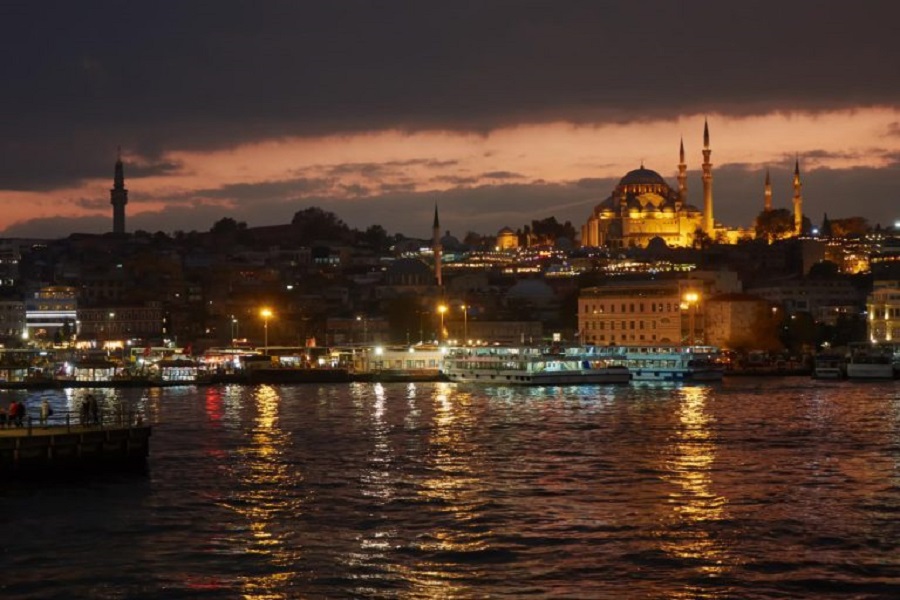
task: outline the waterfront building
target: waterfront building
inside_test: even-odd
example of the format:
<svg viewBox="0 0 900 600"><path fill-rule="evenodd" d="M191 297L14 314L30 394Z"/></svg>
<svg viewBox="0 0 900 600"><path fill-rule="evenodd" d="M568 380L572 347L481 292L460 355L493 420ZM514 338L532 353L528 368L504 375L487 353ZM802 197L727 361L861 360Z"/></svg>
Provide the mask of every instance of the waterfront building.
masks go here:
<svg viewBox="0 0 900 600"><path fill-rule="evenodd" d="M867 337L873 343L900 343L900 281L896 280L889 281L876 281L873 288L866 301L867 319Z"/></svg>
<svg viewBox="0 0 900 600"><path fill-rule="evenodd" d="M140 340L159 339L167 335L166 316L161 303L157 302L149 302L141 306L124 306L79 308L77 312L79 324L79 338L83 340L94 340L98 345L114 345L118 347L124 346L128 340Z"/></svg>
<svg viewBox="0 0 900 600"><path fill-rule="evenodd" d="M732 293L714 296L705 302L705 315L704 324L707 344L727 349L777 350L780 346L777 336L777 327L781 318L775 306L760 297L743 293Z"/></svg>
<svg viewBox="0 0 900 600"><path fill-rule="evenodd" d="M792 278L787 280L759 284L749 287L746 291L762 298L775 305L783 308L789 316L804 311L814 316L842 309L859 312L865 299L860 291L846 278L813 279L807 278Z"/></svg>
<svg viewBox="0 0 900 600"><path fill-rule="evenodd" d="M22 334L26 327L26 316L25 303L17 300L8 300L6 301L0 301L0 343L9 343L15 340L21 339Z"/></svg>
<svg viewBox="0 0 900 600"><path fill-rule="evenodd" d="M642 346L661 344L705 343L705 300L712 293L712 287L706 280L678 279L619 282L583 289L578 297L578 329L581 342L586 344L603 345Z"/></svg>
<svg viewBox="0 0 900 600"><path fill-rule="evenodd" d="M78 333L77 311L77 295L75 287L65 286L48 286L42 288L31 297L25 300L25 314L26 324L23 338L34 340L53 341L59 336L68 337Z"/></svg>

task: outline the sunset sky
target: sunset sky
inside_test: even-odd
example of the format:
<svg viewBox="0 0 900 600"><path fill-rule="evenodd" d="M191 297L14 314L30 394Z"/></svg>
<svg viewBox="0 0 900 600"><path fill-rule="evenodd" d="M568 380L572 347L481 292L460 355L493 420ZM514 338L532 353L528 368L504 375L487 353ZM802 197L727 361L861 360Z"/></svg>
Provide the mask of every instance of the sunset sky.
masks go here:
<svg viewBox="0 0 900 600"><path fill-rule="evenodd" d="M319 205L358 229L381 223L390 233L429 237L433 207L439 205L443 228L462 238L468 230L486 234L551 216L579 227L627 171L643 165L660 173L674 186L680 139L685 140L689 202L702 207L700 168L704 118L710 124L716 220L730 227L748 227L762 207L765 170L771 171L774 206L790 208L793 161L799 157L806 215L813 221L859 215L886 226L900 220L900 51L896 30L900 4L885 2L792 1L788 2L570 1L248 2L34 2L17 0L0 5L0 76L5 83L0 98L0 236L50 238L112 230L109 190L119 146L125 164L128 231L204 231L226 216L253 226L287 223L298 210Z"/></svg>

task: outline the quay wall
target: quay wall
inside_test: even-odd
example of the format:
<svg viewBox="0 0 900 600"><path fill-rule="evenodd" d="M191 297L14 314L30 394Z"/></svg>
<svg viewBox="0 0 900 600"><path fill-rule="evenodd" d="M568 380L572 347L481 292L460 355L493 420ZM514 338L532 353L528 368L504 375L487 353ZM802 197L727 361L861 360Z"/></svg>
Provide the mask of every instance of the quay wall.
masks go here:
<svg viewBox="0 0 900 600"><path fill-rule="evenodd" d="M49 472L74 471L85 469L145 469L149 452L150 426L129 427L95 428L77 428L57 427L32 430L5 430L0 433L0 473L19 475L40 474Z"/></svg>

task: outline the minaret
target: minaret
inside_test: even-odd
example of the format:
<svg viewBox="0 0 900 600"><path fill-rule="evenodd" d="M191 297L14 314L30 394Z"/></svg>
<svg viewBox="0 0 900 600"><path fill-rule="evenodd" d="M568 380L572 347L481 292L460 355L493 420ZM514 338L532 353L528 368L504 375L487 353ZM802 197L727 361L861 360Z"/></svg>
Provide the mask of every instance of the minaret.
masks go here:
<svg viewBox="0 0 900 600"><path fill-rule="evenodd" d="M710 163L711 151L709 147L709 133L708 124L705 118L703 140L704 147L702 152L704 160L702 167L703 199L704 199L703 222L703 230L710 238L714 237L713 193L712 190L712 164Z"/></svg>
<svg viewBox="0 0 900 600"><path fill-rule="evenodd" d="M767 167L766 174L765 182L764 203L764 210L768 212L772 210L772 191L769 171Z"/></svg>
<svg viewBox="0 0 900 600"><path fill-rule="evenodd" d="M125 234L125 207L128 201L128 192L124 184L124 173L123 164L121 158L121 150L119 150L119 154L115 164L114 185L110 192L111 202L113 209L113 233L120 234Z"/></svg>
<svg viewBox="0 0 900 600"><path fill-rule="evenodd" d="M441 264L442 258L442 248L440 238L440 228L437 205L435 204L433 228L433 245L435 277L437 286L441 288L442 284Z"/></svg>
<svg viewBox="0 0 900 600"><path fill-rule="evenodd" d="M794 220L795 234L799 236L802 232L802 222L803 218L802 209L802 196L801 191L802 185L800 179L799 162L799 158L796 159L793 182L794 193L793 198Z"/></svg>
<svg viewBox="0 0 900 600"><path fill-rule="evenodd" d="M680 144L678 171L678 198L679 202L682 206L687 203L687 166L685 162L685 153L682 137Z"/></svg>

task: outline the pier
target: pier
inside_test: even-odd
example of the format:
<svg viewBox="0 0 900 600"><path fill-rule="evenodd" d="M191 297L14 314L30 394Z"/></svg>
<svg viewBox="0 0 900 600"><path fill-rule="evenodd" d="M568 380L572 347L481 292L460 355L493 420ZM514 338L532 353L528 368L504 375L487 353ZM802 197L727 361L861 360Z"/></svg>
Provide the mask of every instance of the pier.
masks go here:
<svg viewBox="0 0 900 600"><path fill-rule="evenodd" d="M97 425L63 425L10 427L0 429L0 476L38 476L54 473L109 470L140 471L145 469L148 456L151 425L109 425L101 423Z"/></svg>

